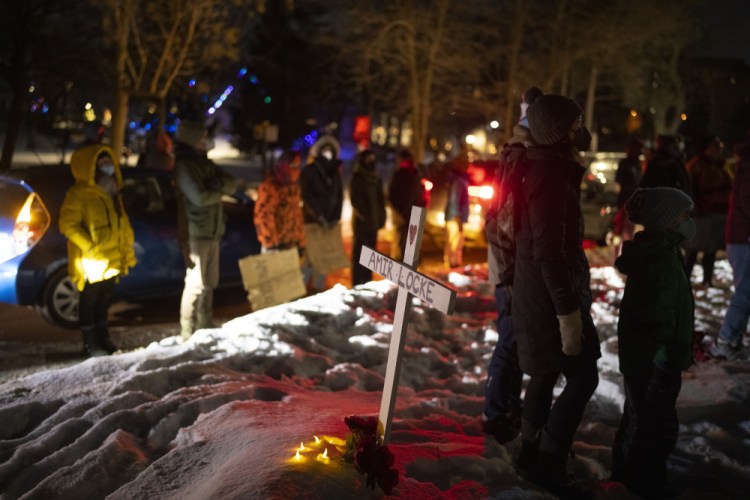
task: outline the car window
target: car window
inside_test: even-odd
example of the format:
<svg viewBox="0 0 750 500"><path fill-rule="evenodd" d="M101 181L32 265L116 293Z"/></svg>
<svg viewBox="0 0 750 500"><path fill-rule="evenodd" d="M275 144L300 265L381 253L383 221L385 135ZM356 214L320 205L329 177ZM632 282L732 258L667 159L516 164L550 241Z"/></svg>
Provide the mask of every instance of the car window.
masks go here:
<svg viewBox="0 0 750 500"><path fill-rule="evenodd" d="M155 177L133 177L124 179L121 194L126 212L132 216L140 216L151 214L163 213L166 209L165 200L162 192L162 188Z"/></svg>
<svg viewBox="0 0 750 500"><path fill-rule="evenodd" d="M15 217L22 207L29 195L29 191L17 184L12 184L0 183L0 215L15 218Z"/></svg>

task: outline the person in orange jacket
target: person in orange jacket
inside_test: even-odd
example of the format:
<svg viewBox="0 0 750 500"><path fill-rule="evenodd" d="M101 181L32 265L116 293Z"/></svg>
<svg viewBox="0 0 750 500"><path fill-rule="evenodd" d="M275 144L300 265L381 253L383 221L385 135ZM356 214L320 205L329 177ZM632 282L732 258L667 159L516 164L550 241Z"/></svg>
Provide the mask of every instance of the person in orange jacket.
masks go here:
<svg viewBox="0 0 750 500"><path fill-rule="evenodd" d="M299 152L285 152L277 161L270 172L258 187L258 194L254 209L254 218L257 235L263 251L282 250L296 247L300 250L305 248L305 240L300 186L298 180L300 175L301 159Z"/></svg>

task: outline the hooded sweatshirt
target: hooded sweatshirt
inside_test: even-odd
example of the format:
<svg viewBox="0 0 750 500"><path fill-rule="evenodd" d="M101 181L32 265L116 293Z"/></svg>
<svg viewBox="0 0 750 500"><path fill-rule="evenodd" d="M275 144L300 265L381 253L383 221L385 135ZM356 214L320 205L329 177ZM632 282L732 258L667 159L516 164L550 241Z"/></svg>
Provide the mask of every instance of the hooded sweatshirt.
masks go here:
<svg viewBox="0 0 750 500"><path fill-rule="evenodd" d="M114 176L118 187L122 184L121 172L114 153L109 147L98 144L83 147L74 152L71 158L71 170L76 182L67 192L61 208L59 228L68 240L68 267L69 275L79 291L83 290L85 283L95 283L126 274L136 263L134 251L134 234L128 218L123 208L119 193L112 197L96 184L95 177L97 157L103 152L109 153L115 168Z"/></svg>
<svg viewBox="0 0 750 500"><path fill-rule="evenodd" d="M643 231L636 234L633 240L624 242L622 255L615 262L616 268L627 277L618 324L618 337L620 370L625 376L640 377L649 377L654 365L670 371L686 370L693 362L692 342L693 338L694 304L691 286L684 271L683 258L679 247L682 237L679 233L668 231L653 232Z"/></svg>

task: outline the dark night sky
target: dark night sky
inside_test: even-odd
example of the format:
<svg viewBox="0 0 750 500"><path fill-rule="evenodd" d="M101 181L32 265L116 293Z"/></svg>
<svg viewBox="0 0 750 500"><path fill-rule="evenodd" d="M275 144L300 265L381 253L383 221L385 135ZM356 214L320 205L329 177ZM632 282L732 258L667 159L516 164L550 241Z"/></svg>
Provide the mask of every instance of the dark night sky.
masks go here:
<svg viewBox="0 0 750 500"><path fill-rule="evenodd" d="M699 10L703 23L707 29L706 52L711 55L741 59L750 65L750 0L710 0Z"/></svg>

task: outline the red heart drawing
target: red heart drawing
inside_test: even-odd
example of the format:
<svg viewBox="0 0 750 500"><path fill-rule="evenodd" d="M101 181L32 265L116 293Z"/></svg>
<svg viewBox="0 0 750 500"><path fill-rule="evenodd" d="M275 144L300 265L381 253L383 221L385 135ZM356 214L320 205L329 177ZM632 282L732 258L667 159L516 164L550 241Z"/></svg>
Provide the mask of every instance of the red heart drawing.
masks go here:
<svg viewBox="0 0 750 500"><path fill-rule="evenodd" d="M410 245L413 244L417 233L417 226L415 225L410 225L409 228L409 237Z"/></svg>

